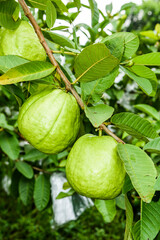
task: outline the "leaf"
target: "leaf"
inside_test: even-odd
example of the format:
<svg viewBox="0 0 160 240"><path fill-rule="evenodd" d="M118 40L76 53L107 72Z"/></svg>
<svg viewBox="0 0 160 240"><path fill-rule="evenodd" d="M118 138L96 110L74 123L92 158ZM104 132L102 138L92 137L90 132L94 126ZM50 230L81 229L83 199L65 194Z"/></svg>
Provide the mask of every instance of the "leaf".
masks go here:
<svg viewBox="0 0 160 240"><path fill-rule="evenodd" d="M43 35L46 36L44 37L51 41L63 47L67 47L66 46L70 48L75 48L75 45L73 41L72 41L68 38L64 36L53 32L45 31L43 29L42 33L43 31Z"/></svg>
<svg viewBox="0 0 160 240"><path fill-rule="evenodd" d="M159 222L160 216L160 200L157 202L153 202L153 201L149 204L143 203L142 201L141 218L135 225L133 229L133 234L134 240L154 240L159 231L160 227L160 220Z"/></svg>
<svg viewBox="0 0 160 240"><path fill-rule="evenodd" d="M160 52L154 52L152 53L144 54L136 57L132 59L135 65L141 65L156 66L160 66Z"/></svg>
<svg viewBox="0 0 160 240"><path fill-rule="evenodd" d="M14 127L12 125L8 125L5 115L2 113L0 113L0 127L4 129L6 129L12 131L14 130Z"/></svg>
<svg viewBox="0 0 160 240"><path fill-rule="evenodd" d="M140 32L140 35L150 38L157 40L158 40L158 38L155 33L154 31L150 30L146 31L144 31Z"/></svg>
<svg viewBox="0 0 160 240"><path fill-rule="evenodd" d="M47 2L47 0L43 1L45 0L27 0L27 1L32 7L37 8L41 10L46 10L48 0Z"/></svg>
<svg viewBox="0 0 160 240"><path fill-rule="evenodd" d="M126 210L125 203L125 196L123 193L121 194L117 197L116 198L116 205L120 208L124 210Z"/></svg>
<svg viewBox="0 0 160 240"><path fill-rule="evenodd" d="M22 175L16 170L18 169L15 169L12 174L11 179L11 186L10 187L11 195L17 198L19 196L18 187L20 179Z"/></svg>
<svg viewBox="0 0 160 240"><path fill-rule="evenodd" d="M12 84L15 83L19 82L35 80L41 78L45 77L52 73L53 72L55 68L51 63L47 62L36 61L32 61L18 66L10 69L4 74L0 77L0 85Z"/></svg>
<svg viewBox="0 0 160 240"><path fill-rule="evenodd" d="M4 72L6 72L10 69L19 65L21 65L25 63L29 62L29 61L20 57L12 55L8 55L6 56L0 56L0 70Z"/></svg>
<svg viewBox="0 0 160 240"><path fill-rule="evenodd" d="M156 191L160 191L160 174L156 180L154 188Z"/></svg>
<svg viewBox="0 0 160 240"><path fill-rule="evenodd" d="M144 139L142 140L148 141L148 139L153 139L159 136L156 132L154 128L148 120L144 119L137 115L132 113L127 112L123 112L121 113L116 114L111 118L111 122L124 131L125 131L129 134L139 139Z"/></svg>
<svg viewBox="0 0 160 240"><path fill-rule="evenodd" d="M122 193L125 194L134 188L130 179L128 175L129 174L126 174L125 179L125 181L122 189Z"/></svg>
<svg viewBox="0 0 160 240"><path fill-rule="evenodd" d="M22 176L21 177L19 184L19 190L20 198L25 206L27 206L31 200L33 195L34 183L34 179L32 178L33 179L28 179Z"/></svg>
<svg viewBox="0 0 160 240"><path fill-rule="evenodd" d="M151 116L157 120L160 120L160 115L158 111L153 107L149 105L145 104L138 104L133 106L135 107L135 108L145 113L146 113Z"/></svg>
<svg viewBox="0 0 160 240"><path fill-rule="evenodd" d="M102 200L96 199L94 203L97 209L101 214L103 218L106 223L112 222L116 214L116 207L115 200Z"/></svg>
<svg viewBox="0 0 160 240"><path fill-rule="evenodd" d="M56 3L57 7L58 6L60 10L64 12L68 12L68 10L64 3L60 0L50 0L55 3Z"/></svg>
<svg viewBox="0 0 160 240"><path fill-rule="evenodd" d="M76 192L72 189L71 189L67 192L60 192L56 198L56 199L60 199L71 196Z"/></svg>
<svg viewBox="0 0 160 240"><path fill-rule="evenodd" d="M18 161L17 163L16 161L16 167L19 172L27 178L30 179L34 176L32 175L34 175L33 170L31 166L25 162Z"/></svg>
<svg viewBox="0 0 160 240"><path fill-rule="evenodd" d="M114 34L105 38L105 44L106 46L110 51L112 55L119 59L119 61L120 61L123 55L125 43L124 44L124 39L120 37L114 36Z"/></svg>
<svg viewBox="0 0 160 240"><path fill-rule="evenodd" d="M75 60L75 64L74 66L77 79L77 81L83 82L87 82L91 81L96 80L105 76L113 70L118 64L118 59L111 55L110 51L109 51L105 45L101 43L96 43L98 44L91 45L85 48L78 56Z"/></svg>
<svg viewBox="0 0 160 240"><path fill-rule="evenodd" d="M127 9L132 7L136 7L136 4L132 2L124 4L121 6L121 7L120 11L127 10Z"/></svg>
<svg viewBox="0 0 160 240"><path fill-rule="evenodd" d="M18 17L17 21L14 20L14 14L16 9L17 11L17 7L19 7L19 4L16 2L12 0L8 1L5 1L0 3L0 26L1 26L8 29L16 29L19 25L21 21Z"/></svg>
<svg viewBox="0 0 160 240"><path fill-rule="evenodd" d="M52 28L54 24L57 17L57 13L55 8L51 1L49 0L47 1L46 14L46 22L48 27L51 28Z"/></svg>
<svg viewBox="0 0 160 240"><path fill-rule="evenodd" d="M32 149L23 156L23 160L28 161L34 162L38 160L41 160L47 157L48 155L45 154L37 150L37 149L34 148Z"/></svg>
<svg viewBox="0 0 160 240"><path fill-rule="evenodd" d="M105 91L106 90L112 86L119 72L119 70L120 69L116 68L114 70L105 77L94 81L88 82L81 82L82 99L87 103L92 101L96 103L97 102L101 100L102 95Z"/></svg>
<svg viewBox="0 0 160 240"><path fill-rule="evenodd" d="M48 178L44 175L39 175L36 180L34 190L34 200L36 207L39 211L43 210L47 205L49 201L50 197L50 183Z"/></svg>
<svg viewBox="0 0 160 240"><path fill-rule="evenodd" d="M152 152L160 154L160 137L156 138L153 140L149 142L145 145L143 149L146 150L148 151L146 152Z"/></svg>
<svg viewBox="0 0 160 240"><path fill-rule="evenodd" d="M18 158L20 151L19 142L16 136L15 135L11 135L5 132L1 132L0 135L0 146L3 152L8 155L8 157L12 160L16 160Z"/></svg>
<svg viewBox="0 0 160 240"><path fill-rule="evenodd" d="M20 7L18 3L17 6L16 6L14 11L12 15L13 20L16 22L19 18L19 15Z"/></svg>
<svg viewBox="0 0 160 240"><path fill-rule="evenodd" d="M142 73L144 73L144 76L148 76L148 78L146 78L139 76L132 71L133 68L125 68L121 66L120 67L125 74L126 74L137 83L142 90L144 92L148 95L150 96L154 96L156 92L157 88L157 78L153 79L153 75L151 79L151 72L153 73L150 69L144 66L140 66L142 67ZM136 65L134 68L135 69Z"/></svg>
<svg viewBox="0 0 160 240"><path fill-rule="evenodd" d="M16 100L18 100L18 102L21 102L20 106L23 104L21 103L25 101L25 97L21 87L20 86L12 85L5 85L7 86L3 86L7 91L11 93L15 96Z"/></svg>
<svg viewBox="0 0 160 240"><path fill-rule="evenodd" d="M114 111L114 108L111 107L107 105L103 104L100 104L95 106L89 107L85 106L85 110L84 108L87 117L88 117L90 121L93 125L94 127L98 127L105 121L111 117Z"/></svg>
<svg viewBox="0 0 160 240"><path fill-rule="evenodd" d="M110 40L115 38L116 39L117 37L117 44L118 42L118 38L120 37L124 42L124 50L123 57L127 59L133 56L133 55L137 50L139 46L139 40L137 36L135 34L127 32L118 32L120 33L115 33L110 36ZM102 42L105 44L108 39L108 37L104 38Z"/></svg>
<svg viewBox="0 0 160 240"><path fill-rule="evenodd" d="M109 4L108 3L105 7L106 13L109 11L111 14L113 7L112 3Z"/></svg>
<svg viewBox="0 0 160 240"><path fill-rule="evenodd" d="M132 236L131 234L132 230L133 218L133 211L132 206L129 201L127 195L125 195L125 199L126 213L126 222L125 233L124 240L132 240Z"/></svg>
<svg viewBox="0 0 160 240"><path fill-rule="evenodd" d="M156 169L150 157L141 149L136 146L128 144L118 144L117 149L118 149L118 153L122 161L124 162L124 166L126 171L130 178L134 187L142 199L143 201L148 203L151 202L153 196L155 192L154 187L156 179L157 173Z"/></svg>
<svg viewBox="0 0 160 240"><path fill-rule="evenodd" d="M78 9L78 11L81 7L81 1L79 0L74 0L74 2L76 6Z"/></svg>
<svg viewBox="0 0 160 240"><path fill-rule="evenodd" d="M99 21L99 12L96 1L94 0L88 0L90 6L91 12L92 23L92 27L94 27Z"/></svg>

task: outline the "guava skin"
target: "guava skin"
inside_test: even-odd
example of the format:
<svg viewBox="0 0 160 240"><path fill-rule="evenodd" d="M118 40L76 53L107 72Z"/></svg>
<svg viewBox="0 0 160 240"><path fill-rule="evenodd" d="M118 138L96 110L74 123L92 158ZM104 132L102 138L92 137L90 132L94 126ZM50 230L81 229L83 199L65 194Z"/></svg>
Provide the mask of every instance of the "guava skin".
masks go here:
<svg viewBox="0 0 160 240"><path fill-rule="evenodd" d="M69 154L66 165L66 173L67 179L72 188L78 193L87 197L99 199L113 199L119 195L124 184L125 172L124 168L123 163L119 157L117 151L117 143L112 137L108 136L95 136L91 134L86 134L78 139L73 146Z"/></svg>
<svg viewBox="0 0 160 240"><path fill-rule="evenodd" d="M36 148L42 152L50 154L55 154L60 152L65 149L75 141L80 127L80 112L79 107L75 99L71 94L63 92L62 90L58 89L53 90L49 89L50 90L45 90L27 99L20 110L18 120L18 126L19 130L24 137Z"/></svg>
<svg viewBox="0 0 160 240"><path fill-rule="evenodd" d="M3 55L16 55L32 61L45 61L46 59L46 55L45 51L40 42L34 30L31 25L27 22L26 21L22 21L17 29L13 30L5 29L2 34L1 39L1 46Z"/></svg>

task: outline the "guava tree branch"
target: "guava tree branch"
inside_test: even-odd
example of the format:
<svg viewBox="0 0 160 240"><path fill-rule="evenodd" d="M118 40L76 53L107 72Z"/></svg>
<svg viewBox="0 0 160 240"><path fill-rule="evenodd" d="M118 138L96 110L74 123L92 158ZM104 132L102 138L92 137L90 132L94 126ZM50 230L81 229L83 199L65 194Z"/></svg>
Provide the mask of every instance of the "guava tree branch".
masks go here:
<svg viewBox="0 0 160 240"><path fill-rule="evenodd" d="M82 110L83 108L84 110L84 105L82 100L74 88L71 83L67 78L61 69L54 56L51 49L49 47L46 42L40 27L39 26L36 21L27 5L24 0L18 0L23 9L25 15L27 16L31 23L39 39L47 54L51 62L56 68L57 73L58 73L65 84L67 90L71 92L77 101ZM103 130L109 135L111 136L118 142L125 143L113 133L103 124L101 124L100 127Z"/></svg>

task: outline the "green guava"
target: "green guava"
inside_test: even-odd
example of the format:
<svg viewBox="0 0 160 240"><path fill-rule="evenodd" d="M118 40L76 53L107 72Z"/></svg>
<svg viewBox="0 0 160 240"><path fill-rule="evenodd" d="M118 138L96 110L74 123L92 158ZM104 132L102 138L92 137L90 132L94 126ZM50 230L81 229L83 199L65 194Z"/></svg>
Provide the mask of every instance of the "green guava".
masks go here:
<svg viewBox="0 0 160 240"><path fill-rule="evenodd" d="M28 22L24 21L22 21L17 29L13 30L5 29L2 34L1 41L1 46L3 54L4 55L16 55L32 61L45 61L46 59L46 54L44 49L40 43L40 42L33 28Z"/></svg>
<svg viewBox="0 0 160 240"><path fill-rule="evenodd" d="M117 143L112 137L108 136L95 136L91 134L86 134L78 139L73 146L69 154L66 165L66 173L67 179L72 188L78 193L87 197L99 199L112 199L119 195L124 184L125 172L123 164L117 153Z"/></svg>
<svg viewBox="0 0 160 240"><path fill-rule="evenodd" d="M48 89L28 98L21 108L19 113L18 120L18 126L19 130L24 137L36 148L44 153L53 154L59 153L65 149L75 141L80 127L80 112L79 107L74 97L70 93L66 93L59 89Z"/></svg>

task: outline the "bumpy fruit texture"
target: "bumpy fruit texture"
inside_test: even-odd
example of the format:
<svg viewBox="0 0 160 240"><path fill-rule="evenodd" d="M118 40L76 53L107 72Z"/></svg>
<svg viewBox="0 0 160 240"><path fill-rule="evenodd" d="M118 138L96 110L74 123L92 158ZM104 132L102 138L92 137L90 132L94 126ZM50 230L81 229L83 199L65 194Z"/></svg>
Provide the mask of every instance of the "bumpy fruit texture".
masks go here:
<svg viewBox="0 0 160 240"><path fill-rule="evenodd" d="M27 99L20 110L18 120L18 124L19 130L22 134L34 147L43 152L50 154L54 154L58 153L62 151L74 142L76 138L79 131L80 125L80 112L79 107L75 99L71 94L63 92L62 90L57 89L53 90L45 90Z"/></svg>
<svg viewBox="0 0 160 240"><path fill-rule="evenodd" d="M116 146L117 148L117 143L112 137L108 136L103 136L99 137L91 134L86 134L78 139L72 148L67 160L66 169L67 180L73 189L78 193L87 197L99 199L112 199L119 195L123 186L125 176L125 172L123 164L117 153Z"/></svg>
<svg viewBox="0 0 160 240"><path fill-rule="evenodd" d="M46 59L46 55L45 51L40 43L38 38L35 33L33 28L32 27L28 22L24 21L22 21L19 26L16 30L13 30L5 29L2 34L1 41L1 51L2 55L16 55L32 61L45 61Z"/></svg>

